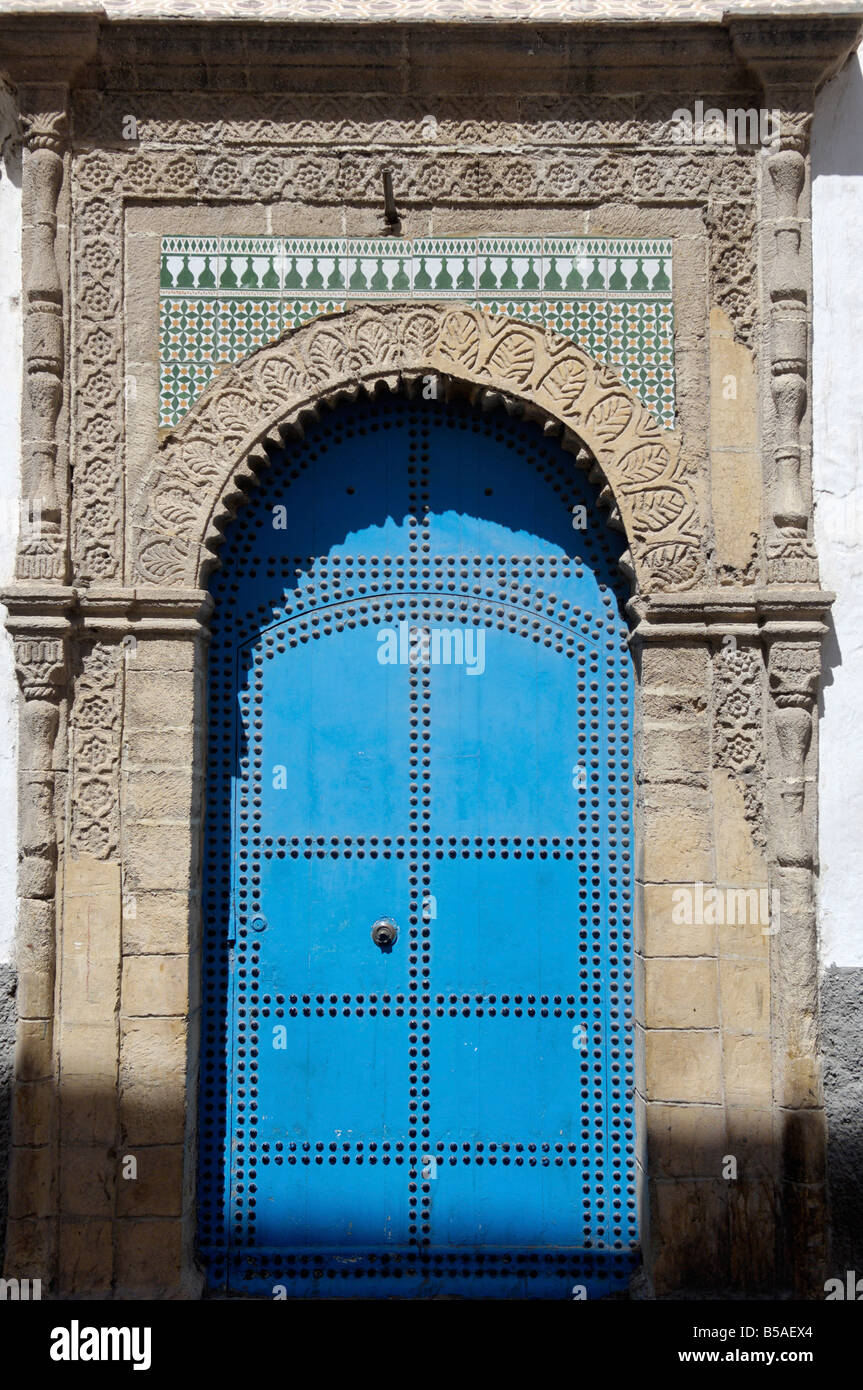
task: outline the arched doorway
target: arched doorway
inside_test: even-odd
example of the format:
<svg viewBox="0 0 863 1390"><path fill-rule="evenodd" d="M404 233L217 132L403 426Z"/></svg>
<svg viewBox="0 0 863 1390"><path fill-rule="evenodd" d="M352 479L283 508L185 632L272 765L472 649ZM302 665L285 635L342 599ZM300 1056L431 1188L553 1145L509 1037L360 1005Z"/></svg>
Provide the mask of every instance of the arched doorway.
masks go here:
<svg viewBox="0 0 863 1390"><path fill-rule="evenodd" d="M214 590L207 815L199 1244L214 1287L272 1297L277 1285L290 1296L571 1297L574 1284L596 1297L626 1283L636 1255L631 949L631 674L617 562L622 546L597 509L594 490L558 444L505 412L389 395L336 409L272 462L260 489L229 529Z"/></svg>

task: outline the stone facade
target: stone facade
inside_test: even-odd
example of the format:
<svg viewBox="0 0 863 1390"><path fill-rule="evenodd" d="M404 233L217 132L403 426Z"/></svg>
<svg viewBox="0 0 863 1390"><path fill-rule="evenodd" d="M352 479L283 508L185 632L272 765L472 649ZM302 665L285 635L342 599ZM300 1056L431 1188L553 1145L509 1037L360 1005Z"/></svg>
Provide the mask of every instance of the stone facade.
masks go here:
<svg viewBox="0 0 863 1390"><path fill-rule="evenodd" d="M21 541L17 580L5 593L21 688L19 980L7 1273L47 1281L62 1294L196 1296L194 1167L199 1016L202 784L209 576L223 528L276 443L331 401L383 388L410 390L422 376L535 419L591 470L615 524L626 531L637 673L637 1099L646 1286L661 1295L694 1288L818 1295L826 1270L825 1131L819 1031L815 913L817 736L814 714L828 595L821 591L812 536L808 389L811 282L807 132L815 91L851 50L860 27L851 18L733 19L691 28L643 27L622 44L614 27L440 28L122 24L71 15L64 22L9 16L0 23L0 62L16 87L24 152L25 382L22 415L22 493L44 499L41 536ZM556 332L454 302L358 304L316 318L219 373L180 424L159 437L159 258L165 235L380 236L380 165L391 168L404 236L649 236L673 242L677 421L664 430L614 370ZM782 114L770 144L676 143L673 113L701 101L715 108L766 108ZM766 927L678 922L674 904L710 885L726 894L764 890L780 908ZM134 1153L141 1180L123 1185L118 1165Z"/></svg>

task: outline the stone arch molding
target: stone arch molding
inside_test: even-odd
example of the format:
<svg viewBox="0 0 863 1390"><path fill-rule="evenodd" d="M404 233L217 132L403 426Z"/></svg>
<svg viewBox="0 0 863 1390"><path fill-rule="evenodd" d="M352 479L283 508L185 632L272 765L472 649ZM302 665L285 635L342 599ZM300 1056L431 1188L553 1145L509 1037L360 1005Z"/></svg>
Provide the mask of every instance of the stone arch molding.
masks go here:
<svg viewBox="0 0 863 1390"><path fill-rule="evenodd" d="M567 339L542 328L457 304L415 305L352 308L318 318L291 331L216 378L176 431L165 439L140 488L133 511L133 580L162 587L202 587L214 564L223 529L268 458L267 447L283 447L286 434L302 432L302 421L323 404L384 384L391 389L429 373L454 380L542 422L582 462L592 466L602 487L599 500L612 508L612 520L624 530L629 544L628 564L640 592L689 589L701 581L706 553L704 531L692 483L679 461L679 444L619 378Z"/></svg>

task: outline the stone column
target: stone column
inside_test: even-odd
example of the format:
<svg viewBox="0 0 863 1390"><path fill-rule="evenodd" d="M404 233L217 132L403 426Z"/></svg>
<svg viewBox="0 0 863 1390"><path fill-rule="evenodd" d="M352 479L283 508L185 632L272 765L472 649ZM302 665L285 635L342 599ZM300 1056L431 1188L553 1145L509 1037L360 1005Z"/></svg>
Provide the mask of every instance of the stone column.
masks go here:
<svg viewBox="0 0 863 1390"><path fill-rule="evenodd" d="M23 353L21 489L25 522L20 531L16 571L18 583L2 597L7 604L22 697L19 713L19 867L17 939L18 1004L6 1269L9 1277L40 1278L43 1290L52 1286L56 1272L57 1228L57 1106L54 1023L58 844L57 824L64 796L55 794L55 778L64 776L65 721L60 719L67 666L65 639L70 591L63 586L67 575L65 395L65 249L57 242L63 187L68 85L25 78L18 87L24 152L22 180Z"/></svg>
<svg viewBox="0 0 863 1390"><path fill-rule="evenodd" d="M826 1129L821 1072L818 982L818 952L815 896L816 824L812 809L816 788L813 718L820 668L820 645L816 633L809 631L810 640L769 640L768 674L772 700L769 799L772 816L772 887L778 891L781 916L775 939L774 976L774 1083L783 1167L782 1201L784 1249L779 1252L786 1278L798 1295L823 1296L827 1247L827 1210L825 1180Z"/></svg>
<svg viewBox="0 0 863 1390"><path fill-rule="evenodd" d="M767 177L763 186L762 234L769 242L762 250L768 266L764 305L772 407L764 426L771 453L769 497L770 527L765 547L768 583L817 583L818 571L811 531L811 485L809 476L811 424L808 412L808 374L811 270L809 194L806 157L813 94L808 92L795 102L795 110L783 109L766 97L771 109L779 112L779 130L764 163Z"/></svg>
<svg viewBox="0 0 863 1390"><path fill-rule="evenodd" d="M16 950L19 981L6 1272L9 1277L41 1279L45 1288L53 1276L56 1232L56 1106L53 1027L55 970L55 894L57 854L54 785L54 753L59 721L58 703L65 681L64 643L60 638L31 636L15 638L15 661L22 694L19 743L19 893Z"/></svg>
<svg viewBox="0 0 863 1390"><path fill-rule="evenodd" d="M23 87L21 92L24 153L23 169L24 387L22 406L21 496L37 524L23 528L16 571L20 579L61 581L66 578L67 548L65 529L66 451L58 439L58 424L64 396L64 282L57 256L58 201L63 180L66 124L66 89L61 87Z"/></svg>

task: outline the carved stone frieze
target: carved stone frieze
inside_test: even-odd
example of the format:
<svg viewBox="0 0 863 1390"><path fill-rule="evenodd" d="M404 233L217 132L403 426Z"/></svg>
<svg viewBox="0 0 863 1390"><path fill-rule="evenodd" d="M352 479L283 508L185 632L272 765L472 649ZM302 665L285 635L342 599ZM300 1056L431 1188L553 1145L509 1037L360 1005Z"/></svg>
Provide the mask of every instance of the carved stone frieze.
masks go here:
<svg viewBox="0 0 863 1390"><path fill-rule="evenodd" d="M186 96L168 92L135 93L87 90L77 93L74 105L74 137L77 145L117 145L122 141L207 147L346 145L428 147L432 150L476 146L492 149L538 145L624 145L643 148L674 145L678 131L667 100L645 97L582 96L553 93L509 97L478 92L471 96L469 117L462 97L356 94L234 93L229 112L221 94L196 92L193 114Z"/></svg>

